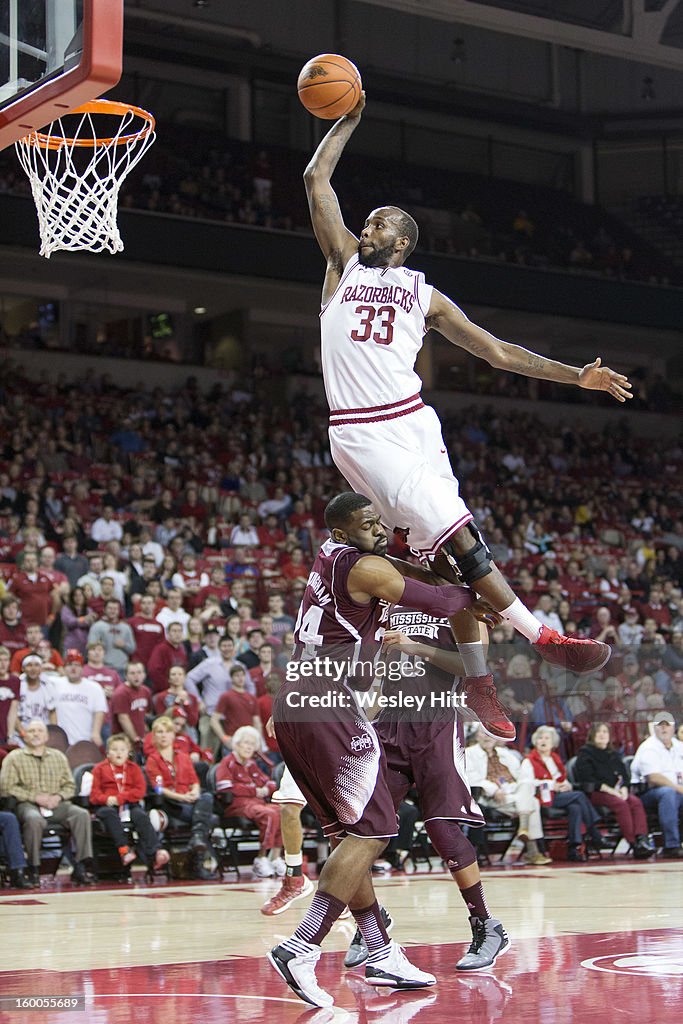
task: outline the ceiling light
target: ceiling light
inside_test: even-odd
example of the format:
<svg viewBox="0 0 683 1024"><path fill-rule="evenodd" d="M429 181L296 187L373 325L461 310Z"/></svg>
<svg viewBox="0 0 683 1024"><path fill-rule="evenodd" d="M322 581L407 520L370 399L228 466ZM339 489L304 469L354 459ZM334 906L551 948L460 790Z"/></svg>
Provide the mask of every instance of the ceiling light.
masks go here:
<svg viewBox="0 0 683 1024"><path fill-rule="evenodd" d="M193 312L197 315L201 315L206 314L207 311L206 307L202 306L195 306Z"/></svg>

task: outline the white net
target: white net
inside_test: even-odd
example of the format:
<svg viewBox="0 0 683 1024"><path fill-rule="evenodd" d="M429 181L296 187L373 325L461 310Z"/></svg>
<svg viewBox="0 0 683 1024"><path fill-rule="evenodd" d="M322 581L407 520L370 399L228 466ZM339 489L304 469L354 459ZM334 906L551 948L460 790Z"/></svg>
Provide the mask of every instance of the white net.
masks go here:
<svg viewBox="0 0 683 1024"><path fill-rule="evenodd" d="M124 247L117 224L118 198L122 182L155 140L154 117L138 108L103 100L95 100L51 123L40 133L31 133L15 144L18 157L29 179L37 211L41 243L40 254L48 259L57 250L119 253ZM102 138L103 117L109 138Z"/></svg>

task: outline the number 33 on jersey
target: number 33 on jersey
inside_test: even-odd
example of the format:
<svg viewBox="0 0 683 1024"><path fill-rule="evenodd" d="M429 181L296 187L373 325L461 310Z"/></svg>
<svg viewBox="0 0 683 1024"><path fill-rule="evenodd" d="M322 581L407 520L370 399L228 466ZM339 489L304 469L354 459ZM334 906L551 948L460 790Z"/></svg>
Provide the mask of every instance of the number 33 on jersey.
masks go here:
<svg viewBox="0 0 683 1024"><path fill-rule="evenodd" d="M363 267L355 254L344 269L338 288L321 311L321 341L322 363L328 403L331 410L367 409L400 401L421 391L421 381L413 368L425 334L425 318L431 301L432 287L425 283L423 274L404 267Z"/></svg>

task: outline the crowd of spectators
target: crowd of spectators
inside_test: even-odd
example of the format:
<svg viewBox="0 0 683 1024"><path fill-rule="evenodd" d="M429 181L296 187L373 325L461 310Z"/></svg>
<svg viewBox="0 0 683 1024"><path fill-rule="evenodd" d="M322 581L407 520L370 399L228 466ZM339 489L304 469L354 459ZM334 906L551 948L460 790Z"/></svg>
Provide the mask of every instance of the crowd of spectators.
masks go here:
<svg viewBox="0 0 683 1024"><path fill-rule="evenodd" d="M399 178L395 162L348 153L335 176L345 218L351 229L359 229L372 205L401 204L415 212L421 225L420 245L423 250L544 268L550 267L614 278L668 284L681 281L680 274L665 256L603 210L576 201L569 193L550 188L431 168L403 166ZM309 156L295 151L222 139L183 126L161 126L156 144L122 187L120 207L264 228L310 232L310 226L300 174ZM30 195L29 183L12 155L0 155L0 194ZM199 164L197 151L205 155ZM164 141L172 134L173 144Z"/></svg>
<svg viewBox="0 0 683 1024"><path fill-rule="evenodd" d="M279 405L255 380L252 394L235 396L218 386L203 394L191 377L176 391L116 388L108 379L28 381L15 369L2 381L0 466L0 745L22 747L33 721L62 725L71 744L86 739L100 746L112 734L125 736L139 759L150 753L148 730L153 716L170 715L174 747L190 758L201 781L212 758L232 757L237 729L252 728L268 765L278 760L277 749L263 729L292 647L292 630L312 559L324 537L323 508L345 485L332 464L326 442L326 410L305 394ZM683 716L683 521L680 514L681 447L631 436L625 424L596 433L572 421L550 431L531 415L505 412L472 407L445 420L444 434L467 501L498 563L538 619L570 635L595 637L614 646L613 657L600 677L579 680L536 665L528 646L503 625L491 634L490 659L502 698L520 723L518 744L522 750L538 725L555 726L565 758L580 749L596 716L610 723L614 742L625 755L635 752L654 713L669 710L678 723ZM247 786L248 751L231 766ZM409 557L405 536L394 534L391 551ZM279 857L268 857L265 839L259 859L266 875ZM262 799L263 785L255 785L245 798Z"/></svg>

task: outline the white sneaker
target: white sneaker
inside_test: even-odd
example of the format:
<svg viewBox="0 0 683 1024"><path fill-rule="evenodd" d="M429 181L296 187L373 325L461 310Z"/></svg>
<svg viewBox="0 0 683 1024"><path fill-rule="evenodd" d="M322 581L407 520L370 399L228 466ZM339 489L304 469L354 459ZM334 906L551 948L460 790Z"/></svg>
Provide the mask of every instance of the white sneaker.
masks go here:
<svg viewBox="0 0 683 1024"><path fill-rule="evenodd" d="M273 877L275 873L272 862L267 857L261 856L254 859L252 870L255 877L260 878L266 878Z"/></svg>
<svg viewBox="0 0 683 1024"><path fill-rule="evenodd" d="M301 941L300 945L303 951L299 953L293 953L282 945L275 946L267 956L271 964L298 997L314 1006L326 1008L332 1006L334 1001L331 995L319 987L315 974L315 968L322 952L320 946Z"/></svg>
<svg viewBox="0 0 683 1024"><path fill-rule="evenodd" d="M391 872L392 866L390 862L383 859L379 859L374 862L372 866L372 872L374 873Z"/></svg>
<svg viewBox="0 0 683 1024"><path fill-rule="evenodd" d="M367 982L374 985L405 989L417 988L435 984L436 978L432 975L417 969L406 957L404 951L396 941L392 940L387 948L387 954L379 959L373 959L372 953L369 958L373 961L366 964L365 975Z"/></svg>
<svg viewBox="0 0 683 1024"><path fill-rule="evenodd" d="M168 825L168 817L165 811L154 808L149 813L149 818L153 828L158 833L165 831Z"/></svg>
<svg viewBox="0 0 683 1024"><path fill-rule="evenodd" d="M286 873L287 867L285 860L281 857L279 857L274 860L270 861L272 867L275 875L280 878L284 877Z"/></svg>

